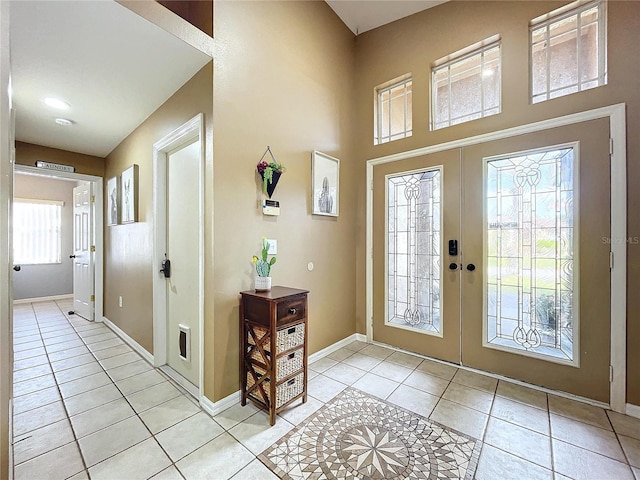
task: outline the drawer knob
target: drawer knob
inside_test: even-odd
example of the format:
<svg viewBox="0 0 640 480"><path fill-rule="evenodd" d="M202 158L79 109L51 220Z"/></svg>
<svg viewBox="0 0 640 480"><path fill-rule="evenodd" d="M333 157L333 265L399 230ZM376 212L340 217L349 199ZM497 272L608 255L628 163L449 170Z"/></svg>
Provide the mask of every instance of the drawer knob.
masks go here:
<svg viewBox="0 0 640 480"><path fill-rule="evenodd" d="M295 315L297 313L297 309L295 308L290 308L289 311L290 314Z"/></svg>

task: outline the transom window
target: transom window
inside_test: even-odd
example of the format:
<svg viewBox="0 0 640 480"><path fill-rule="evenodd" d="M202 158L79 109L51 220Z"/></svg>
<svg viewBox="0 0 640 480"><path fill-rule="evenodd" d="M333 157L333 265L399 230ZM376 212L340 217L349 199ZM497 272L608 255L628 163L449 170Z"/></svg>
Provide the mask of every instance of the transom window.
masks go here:
<svg viewBox="0 0 640 480"><path fill-rule="evenodd" d="M441 186L442 173L441 168L386 177L387 189L387 303L386 324L442 337L441 318Z"/></svg>
<svg viewBox="0 0 640 480"><path fill-rule="evenodd" d="M406 76L401 78L380 86L376 88L376 98L375 127L374 144L379 144L412 136L412 80L410 76Z"/></svg>
<svg viewBox="0 0 640 480"><path fill-rule="evenodd" d="M533 20L530 24L531 92L532 104L569 94L607 84L606 45L606 3L602 0L588 3L577 2Z"/></svg>
<svg viewBox="0 0 640 480"><path fill-rule="evenodd" d="M432 104L431 129L435 130L457 124L500 113L501 109L501 51L500 38L496 36L466 48L437 61L432 69Z"/></svg>
<svg viewBox="0 0 640 480"><path fill-rule="evenodd" d="M13 248L15 264L48 264L61 263L61 223L63 202L59 201L33 200L27 199L15 199L13 205Z"/></svg>
<svg viewBox="0 0 640 480"><path fill-rule="evenodd" d="M578 303L577 292L574 288L574 274L577 270L577 234L574 220L578 218L577 212L575 155L573 146L544 151L533 151L506 157L485 159L485 246L487 270L485 284L485 345L498 349L515 350L526 355L549 358L568 363L575 363L577 359Z"/></svg>

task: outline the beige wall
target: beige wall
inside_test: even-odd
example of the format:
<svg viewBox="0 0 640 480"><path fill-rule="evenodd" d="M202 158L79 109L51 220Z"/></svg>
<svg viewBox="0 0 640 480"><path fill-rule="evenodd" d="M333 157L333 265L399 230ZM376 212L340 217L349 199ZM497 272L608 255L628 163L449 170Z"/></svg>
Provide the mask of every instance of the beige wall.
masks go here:
<svg viewBox="0 0 640 480"><path fill-rule="evenodd" d="M216 50L214 102L215 214L215 291L206 291L215 297L215 329L205 331L206 365L215 365L215 372L209 368L205 370L206 394L215 401L239 389L238 314L238 291L253 289L253 267L249 259L259 251L261 236L278 240L278 260L272 271L273 284L309 289L309 345L311 354L355 332L355 280L356 184L353 144L354 127L353 98L355 58L353 36L324 2L251 2L215 1ZM311 152L316 149L340 159L340 217L311 216ZM281 202L281 216L265 217L257 205L264 198L255 168L268 145L287 170L280 180L273 198ZM306 265L311 261L316 268L309 273Z"/></svg>
<svg viewBox="0 0 640 480"><path fill-rule="evenodd" d="M104 315L148 351L153 353L152 282L156 267L153 256L153 144L198 114L204 113L207 136L206 147L207 183L211 186L212 70L212 62L205 66L108 155L106 159L105 180L117 175L134 163L139 165L139 221L135 223L105 227L105 272ZM210 251L211 236L205 238L205 251ZM118 296L123 296L123 308L118 307ZM211 212L210 199L207 211ZM210 317L211 312L205 311L205 315ZM210 259L206 254L205 261Z"/></svg>
<svg viewBox="0 0 640 480"><path fill-rule="evenodd" d="M373 158L594 108L623 102L627 104L628 192L628 236L640 236L640 190L634 187L640 182L640 138L637 134L640 123L640 91L638 87L640 64L637 60L637 33L640 29L640 2L608 1L608 63L609 83L605 86L534 105L528 103L528 21L565 3L537 1L500 2L478 1L471 2L453 1L358 36L356 40L357 65L355 102L357 114L356 146L359 178L365 178L365 160ZM430 65L438 58L496 34L502 36L502 114L432 132L428 128ZM373 146L373 93L375 86L406 73L413 73L413 137L377 146ZM640 310L640 297L636 294L640 289L640 245L628 245L628 402L640 405L640 349L636 346L640 340L640 326L637 321ZM358 181L358 213L359 223L357 249L357 331L364 332L365 287L364 182Z"/></svg>
<svg viewBox="0 0 640 480"><path fill-rule="evenodd" d="M104 174L104 158L88 155L22 142L16 142L16 163L34 167L37 160L41 160L49 162L73 166L76 168L76 173L91 175L102 177Z"/></svg>

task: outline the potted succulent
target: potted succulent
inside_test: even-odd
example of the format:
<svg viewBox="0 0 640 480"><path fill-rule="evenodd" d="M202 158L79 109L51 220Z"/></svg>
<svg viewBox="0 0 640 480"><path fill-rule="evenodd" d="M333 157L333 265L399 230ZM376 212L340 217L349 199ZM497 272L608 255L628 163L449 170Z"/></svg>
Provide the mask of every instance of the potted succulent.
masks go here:
<svg viewBox="0 0 640 480"><path fill-rule="evenodd" d="M285 170L284 165L278 163L273 159L275 161L269 162L262 160L257 164L257 172L261 175L263 182L263 192L267 193L270 199L274 191L281 175Z"/></svg>
<svg viewBox="0 0 640 480"><path fill-rule="evenodd" d="M274 256L268 261L268 253L270 245L264 236L262 239L262 245L261 258L254 256L252 257L252 261L255 265L257 275L255 279L255 288L256 292L265 291L269 291L271 288L270 268L276 263L276 257Z"/></svg>

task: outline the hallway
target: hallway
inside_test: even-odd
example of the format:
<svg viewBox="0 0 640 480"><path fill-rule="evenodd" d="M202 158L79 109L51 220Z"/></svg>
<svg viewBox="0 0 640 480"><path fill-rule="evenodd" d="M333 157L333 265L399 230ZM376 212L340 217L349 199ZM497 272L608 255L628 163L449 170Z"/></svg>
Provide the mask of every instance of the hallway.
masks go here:
<svg viewBox="0 0 640 480"><path fill-rule="evenodd" d="M13 450L16 480L73 479L107 479L111 480L156 479L270 480L278 478L255 457L298 425L349 386L483 441L475 478L479 480L640 479L640 420L589 405L380 346L354 341L309 365L309 399L305 405L295 404L280 414L275 427L269 427L268 416L249 403L245 408L237 404L212 418L198 407L192 398L148 363L104 325L66 315L72 301L20 304L14 307L14 383Z"/></svg>

